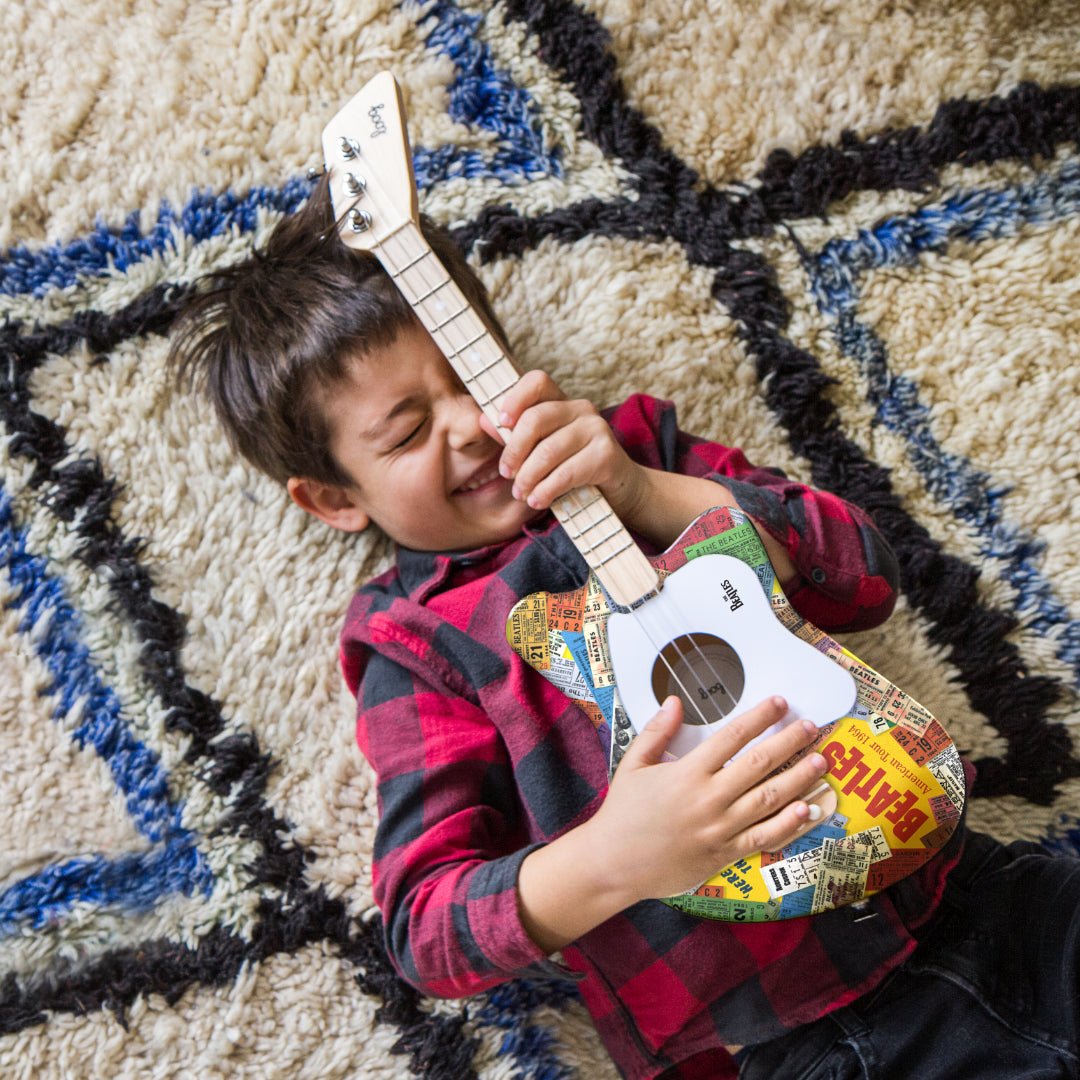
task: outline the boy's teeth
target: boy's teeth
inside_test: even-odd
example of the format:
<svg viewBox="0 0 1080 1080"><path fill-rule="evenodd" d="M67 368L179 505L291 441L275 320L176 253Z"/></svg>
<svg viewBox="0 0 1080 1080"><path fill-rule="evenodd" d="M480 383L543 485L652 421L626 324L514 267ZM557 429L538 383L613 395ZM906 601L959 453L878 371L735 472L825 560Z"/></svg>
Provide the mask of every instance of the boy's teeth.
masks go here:
<svg viewBox="0 0 1080 1080"><path fill-rule="evenodd" d="M498 470L494 469L487 473L463 485L460 490L465 493L472 491L495 479L499 475Z"/></svg>

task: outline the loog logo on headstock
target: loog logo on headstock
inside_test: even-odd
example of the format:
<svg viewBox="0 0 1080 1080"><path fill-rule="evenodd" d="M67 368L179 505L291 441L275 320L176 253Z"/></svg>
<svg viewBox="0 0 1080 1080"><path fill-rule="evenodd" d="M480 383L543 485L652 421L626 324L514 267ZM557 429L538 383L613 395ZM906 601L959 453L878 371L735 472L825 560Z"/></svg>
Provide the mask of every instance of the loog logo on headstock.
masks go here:
<svg viewBox="0 0 1080 1080"><path fill-rule="evenodd" d="M814 746L829 761L828 783L817 803L828 815L788 849L754 854L720 870L694 892L664 901L685 912L728 921L768 921L803 916L861 900L917 869L943 846L958 824L965 792L959 753L937 720L907 694L794 612L784 596L752 523L736 508L720 507L698 517L669 550L651 561L640 551L599 490L589 487L562 496L551 508L590 568L588 583L559 596L539 592L523 598L507 616L507 640L523 659L576 701L595 723L611 727L612 771L629 743L670 692L683 699L686 721L670 747L684 754L722 725L770 694L784 694L794 716L811 718L821 729ZM401 93L389 72L373 78L327 125L322 140L342 242L374 253L485 414L498 427L499 401L520 377L499 343L422 237Z"/></svg>
<svg viewBox="0 0 1080 1080"><path fill-rule="evenodd" d="M373 139L386 134L389 130L386 123L382 118L381 113L386 104L381 102L371 106L368 110L368 117L371 123L371 128L368 136Z"/></svg>

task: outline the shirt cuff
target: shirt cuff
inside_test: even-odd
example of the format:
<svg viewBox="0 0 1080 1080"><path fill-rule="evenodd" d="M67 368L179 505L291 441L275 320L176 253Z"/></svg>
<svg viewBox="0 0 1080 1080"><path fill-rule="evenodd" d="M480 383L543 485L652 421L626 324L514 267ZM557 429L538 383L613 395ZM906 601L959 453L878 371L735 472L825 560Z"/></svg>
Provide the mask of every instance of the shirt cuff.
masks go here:
<svg viewBox="0 0 1080 1080"><path fill-rule="evenodd" d="M529 936L522 923L518 899L517 882L522 861L544 844L534 843L509 855L487 863L477 870L469 887L468 900L468 916L473 938L491 965L508 975L579 980L583 975L548 957Z"/></svg>

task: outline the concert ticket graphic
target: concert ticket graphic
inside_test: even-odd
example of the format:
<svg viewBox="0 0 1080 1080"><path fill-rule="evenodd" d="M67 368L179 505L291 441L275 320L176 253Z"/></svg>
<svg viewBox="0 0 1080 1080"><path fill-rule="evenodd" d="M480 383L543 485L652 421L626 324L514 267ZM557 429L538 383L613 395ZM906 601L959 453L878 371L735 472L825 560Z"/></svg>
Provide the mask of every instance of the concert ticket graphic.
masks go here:
<svg viewBox="0 0 1080 1080"><path fill-rule="evenodd" d="M806 916L865 899L919 868L946 843L958 823L966 794L960 755L944 728L925 707L796 612L783 593L755 528L737 507L717 507L698 517L669 550L651 561L662 579L693 560L718 554L736 557L752 568L779 624L853 676L857 696L850 712L821 727L816 742L803 753L820 752L829 764L825 778L837 796L837 811L781 851L756 853L722 868L693 891L663 901L686 913L725 921L762 922ZM507 639L514 650L585 711L611 748L611 775L636 734L619 699L605 631L612 608L599 581L591 573L587 587L557 595L536 592L514 606L507 621ZM735 655L749 653L745 642L726 642Z"/></svg>

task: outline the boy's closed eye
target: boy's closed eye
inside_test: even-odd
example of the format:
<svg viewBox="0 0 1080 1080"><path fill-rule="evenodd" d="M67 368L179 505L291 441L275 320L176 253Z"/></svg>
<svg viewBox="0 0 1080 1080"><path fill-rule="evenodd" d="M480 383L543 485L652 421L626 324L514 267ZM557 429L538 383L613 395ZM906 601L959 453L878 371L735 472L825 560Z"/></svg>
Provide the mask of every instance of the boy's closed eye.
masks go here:
<svg viewBox="0 0 1080 1080"><path fill-rule="evenodd" d="M387 452L391 453L404 448L413 441L415 437L419 435L427 423L428 417L424 415L424 418L401 439L390 447Z"/></svg>

